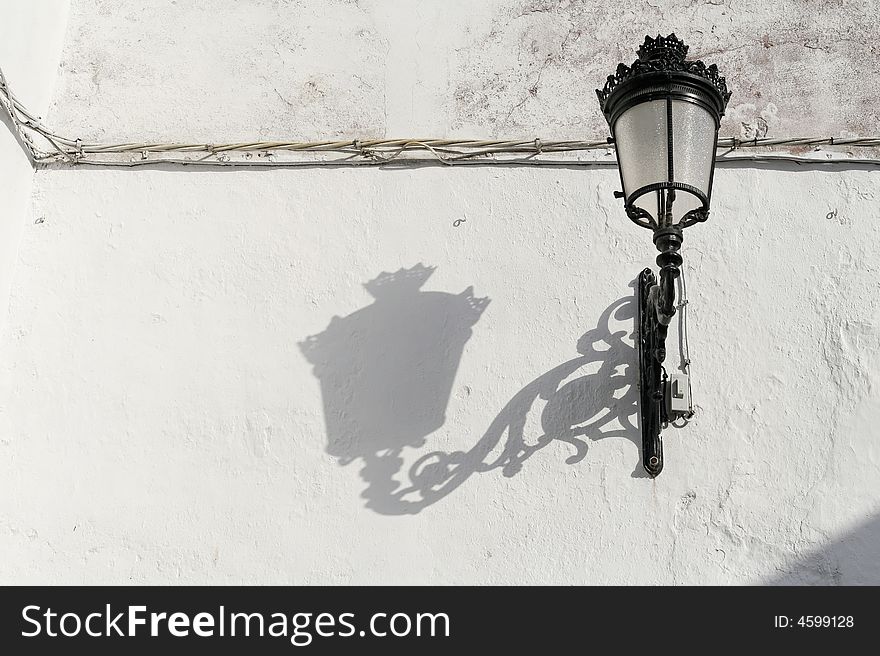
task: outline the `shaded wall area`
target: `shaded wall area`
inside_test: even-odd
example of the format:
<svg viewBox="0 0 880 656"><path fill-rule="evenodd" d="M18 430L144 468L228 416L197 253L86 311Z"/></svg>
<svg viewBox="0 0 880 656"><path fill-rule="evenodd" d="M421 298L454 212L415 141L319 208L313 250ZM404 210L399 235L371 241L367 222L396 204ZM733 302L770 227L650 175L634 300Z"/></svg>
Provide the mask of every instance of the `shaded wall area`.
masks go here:
<svg viewBox="0 0 880 656"><path fill-rule="evenodd" d="M880 516L876 515L852 529L841 534L830 536L826 544L801 556L783 568L781 572L766 580L766 585L880 585Z"/></svg>
<svg viewBox="0 0 880 656"><path fill-rule="evenodd" d="M0 10L0 65L9 85L14 88L19 100L38 116L45 116L55 89L70 0L47 0L39 3L6 3ZM38 220L31 212L32 183L35 174L7 112L0 112L0 178L3 182L2 211L0 215L0 307L3 313L0 322L4 321L19 243L24 222Z"/></svg>

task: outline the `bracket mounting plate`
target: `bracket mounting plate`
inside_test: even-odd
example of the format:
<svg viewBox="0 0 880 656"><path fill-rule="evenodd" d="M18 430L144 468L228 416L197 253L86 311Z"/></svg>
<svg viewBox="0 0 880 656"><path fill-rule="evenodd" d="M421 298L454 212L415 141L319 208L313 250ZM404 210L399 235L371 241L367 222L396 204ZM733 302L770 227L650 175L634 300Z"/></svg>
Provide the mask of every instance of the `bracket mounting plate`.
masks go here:
<svg viewBox="0 0 880 656"><path fill-rule="evenodd" d="M663 453L661 433L661 426L664 420L665 400L661 374L662 364L665 359L665 344L667 328L658 321L656 308L657 282L656 275L648 268L639 273L637 290L638 298L638 340L640 400L640 424L641 428L643 465L646 471L654 478L663 470Z"/></svg>

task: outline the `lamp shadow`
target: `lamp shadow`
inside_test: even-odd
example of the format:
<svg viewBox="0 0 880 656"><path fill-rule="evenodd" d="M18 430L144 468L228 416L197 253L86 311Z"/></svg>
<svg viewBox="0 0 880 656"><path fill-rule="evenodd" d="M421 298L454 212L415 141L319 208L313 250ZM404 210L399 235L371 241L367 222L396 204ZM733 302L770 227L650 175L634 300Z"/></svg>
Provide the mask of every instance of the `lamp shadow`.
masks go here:
<svg viewBox="0 0 880 656"><path fill-rule="evenodd" d="M507 478L517 474L528 459L554 442L567 444L573 450L565 462L573 466L587 455L588 441L620 436L641 446L638 424L637 355L628 337L635 328L635 297L619 298L602 313L597 325L576 342L577 355L545 372L517 392L501 410L480 439L467 451L429 450L405 468L405 450L426 447L426 438L443 425L455 375L465 346L490 299L474 297L472 286L459 294L419 291L435 268L421 265L382 275L364 285L376 299L374 303L343 318L334 317L325 331L298 344L321 384L329 452L343 466L360 459L366 506L382 515L415 514L447 496L475 474L499 470ZM633 477L647 477L639 462L635 463Z"/></svg>
<svg viewBox="0 0 880 656"><path fill-rule="evenodd" d="M384 272L363 286L376 299L373 303L343 318L334 316L326 330L303 341L299 345L321 385L328 442L326 451L345 466L358 458L371 463L377 453L398 453L402 448L424 446L426 437L443 425L454 378L465 346L490 299L475 297L472 286L457 294L419 290L436 269L419 264L393 273Z"/></svg>

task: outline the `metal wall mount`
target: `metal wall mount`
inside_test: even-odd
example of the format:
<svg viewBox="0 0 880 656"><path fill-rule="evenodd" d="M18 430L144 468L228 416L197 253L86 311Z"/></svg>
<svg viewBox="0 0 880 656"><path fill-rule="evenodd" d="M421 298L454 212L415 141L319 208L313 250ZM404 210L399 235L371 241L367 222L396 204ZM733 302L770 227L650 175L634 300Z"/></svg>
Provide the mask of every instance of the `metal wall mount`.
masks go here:
<svg viewBox="0 0 880 656"><path fill-rule="evenodd" d="M663 470L663 449L661 433L661 425L665 423L666 417L663 379L663 362L665 358L665 341L668 327L658 321L656 308L657 292L659 288L655 274L647 267L638 275L637 290L638 300L637 333L639 365L640 419L642 443L643 467L654 478Z"/></svg>

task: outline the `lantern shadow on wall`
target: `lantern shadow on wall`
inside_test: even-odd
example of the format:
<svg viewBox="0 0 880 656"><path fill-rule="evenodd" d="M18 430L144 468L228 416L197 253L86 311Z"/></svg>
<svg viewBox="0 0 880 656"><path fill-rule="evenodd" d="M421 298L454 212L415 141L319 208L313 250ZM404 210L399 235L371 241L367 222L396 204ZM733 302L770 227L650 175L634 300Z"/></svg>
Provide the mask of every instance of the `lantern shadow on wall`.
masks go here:
<svg viewBox="0 0 880 656"><path fill-rule="evenodd" d="M368 458L377 453L424 445L426 436L442 426L454 379L464 347L490 299L475 297L472 286L458 294L421 291L421 287L436 269L419 264L390 274L385 272L363 285L375 299L374 303L343 318L334 317L325 331L302 342L300 348L313 367L314 374L320 380L328 439L327 452L345 465L358 458Z"/></svg>
<svg viewBox="0 0 880 656"><path fill-rule="evenodd" d="M530 457L553 442L566 442L574 450L565 462L575 464L586 456L588 439L624 437L640 445L640 432L633 420L637 412L636 353L626 338L635 317L634 297L622 297L604 311L597 327L584 334L576 344L579 355L540 375L513 396L474 445L466 451L428 451L412 460L414 454L405 450L426 447L426 438L443 425L454 380L465 346L490 299L475 297L471 286L459 294L420 290L435 268L419 265L392 273L384 273L364 285L376 302L343 318L334 317L324 332L306 339L299 346L320 382L327 433L327 452L344 465L361 459L361 475L367 485L362 495L368 508L385 515L415 514L449 494L473 475L499 469L504 476L514 476ZM540 428L529 434L530 417L540 422ZM647 476L637 462L633 477Z"/></svg>

